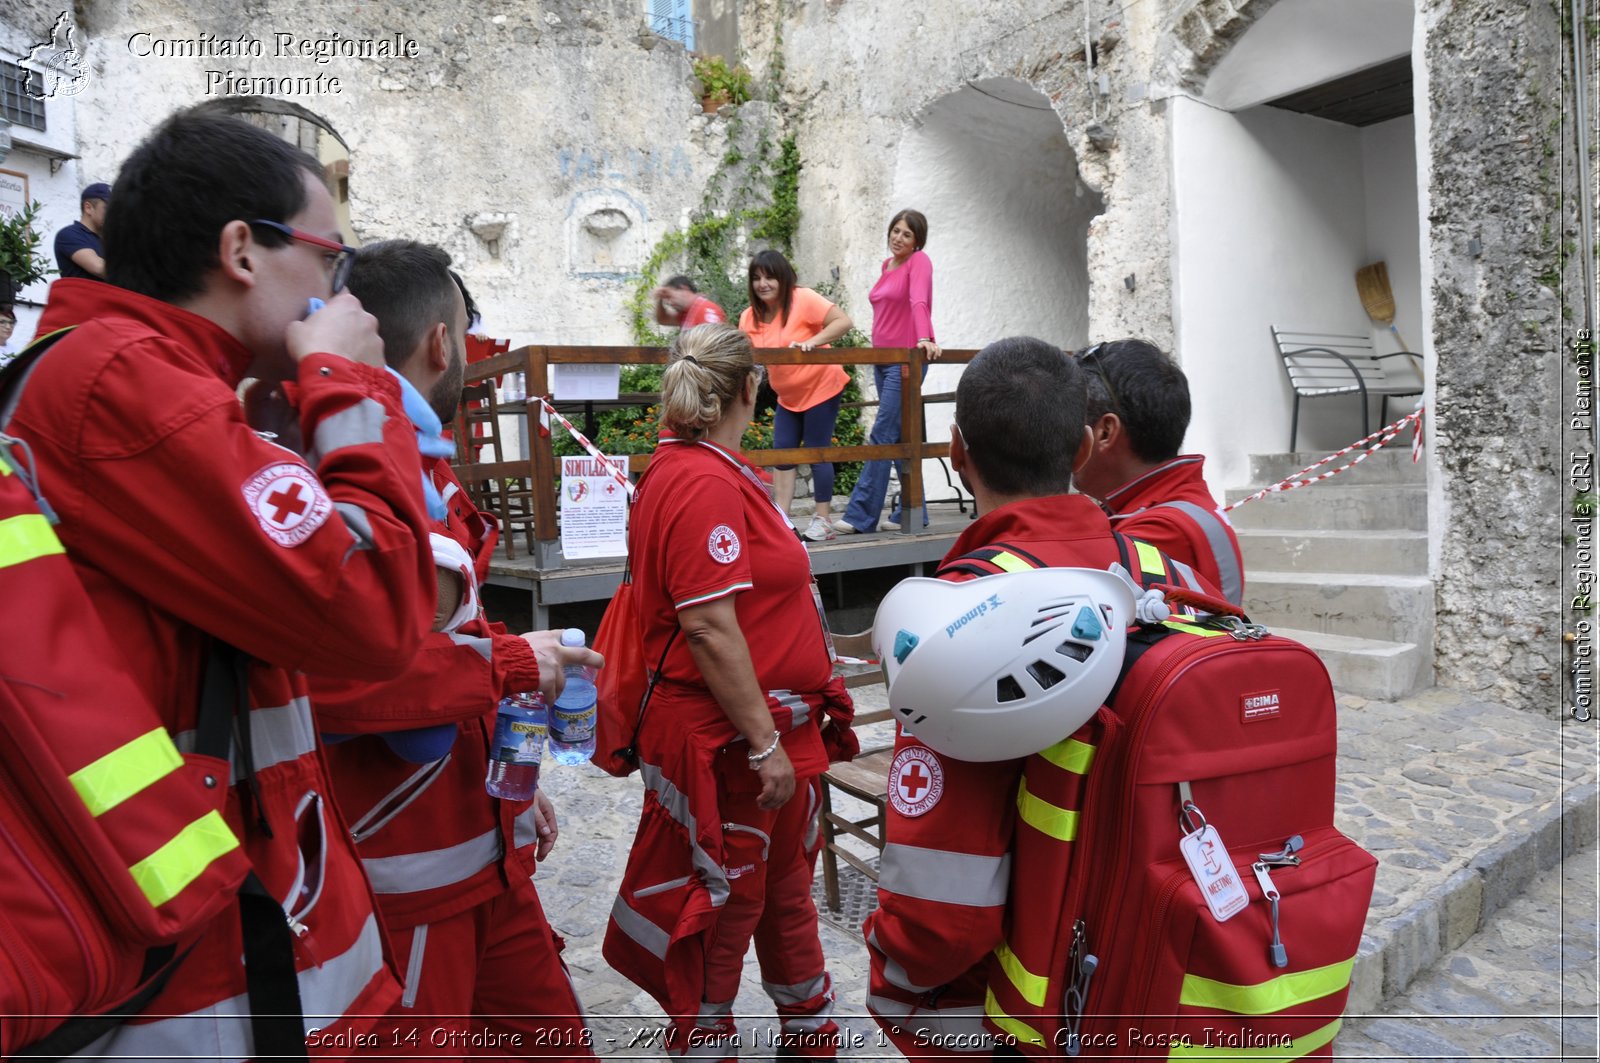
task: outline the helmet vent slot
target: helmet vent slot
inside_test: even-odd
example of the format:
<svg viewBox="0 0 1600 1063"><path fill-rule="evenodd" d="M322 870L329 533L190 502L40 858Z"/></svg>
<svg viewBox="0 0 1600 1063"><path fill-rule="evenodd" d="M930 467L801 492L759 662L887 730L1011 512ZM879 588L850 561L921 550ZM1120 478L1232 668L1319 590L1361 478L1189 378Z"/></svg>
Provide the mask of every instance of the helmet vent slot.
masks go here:
<svg viewBox="0 0 1600 1063"><path fill-rule="evenodd" d="M1033 624L1034 629L1025 637L1022 644L1026 646L1038 638L1058 630L1062 625L1058 617L1053 616L1037 619ZM1040 626L1045 624L1049 626Z"/></svg>
<svg viewBox="0 0 1600 1063"><path fill-rule="evenodd" d="M996 684L996 700L1000 703L1023 700L1026 696L1025 692L1016 679L1007 675L999 678Z"/></svg>
<svg viewBox="0 0 1600 1063"><path fill-rule="evenodd" d="M900 715L907 717L911 717L914 711L909 708L902 708L897 710ZM910 721L913 724L919 724L927 718L925 714L914 717L916 718Z"/></svg>
<svg viewBox="0 0 1600 1063"><path fill-rule="evenodd" d="M1067 678L1062 672L1045 661L1037 661L1028 666L1027 670L1039 683L1042 688L1048 689Z"/></svg>
<svg viewBox="0 0 1600 1063"><path fill-rule="evenodd" d="M1063 643L1057 648L1057 652L1064 656L1070 657L1080 662L1087 661L1093 651L1088 647L1074 642L1068 641Z"/></svg>

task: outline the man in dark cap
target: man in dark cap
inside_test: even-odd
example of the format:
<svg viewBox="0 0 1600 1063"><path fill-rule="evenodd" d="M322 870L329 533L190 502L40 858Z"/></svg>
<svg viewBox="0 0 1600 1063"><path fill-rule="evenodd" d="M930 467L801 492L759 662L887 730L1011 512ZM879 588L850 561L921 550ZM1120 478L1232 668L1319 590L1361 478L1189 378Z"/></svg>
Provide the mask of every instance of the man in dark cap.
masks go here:
<svg viewBox="0 0 1600 1063"><path fill-rule="evenodd" d="M101 236L111 192L110 186L105 183L92 183L84 189L80 198L80 220L61 229L55 236L55 252L60 276L104 280L106 271Z"/></svg>

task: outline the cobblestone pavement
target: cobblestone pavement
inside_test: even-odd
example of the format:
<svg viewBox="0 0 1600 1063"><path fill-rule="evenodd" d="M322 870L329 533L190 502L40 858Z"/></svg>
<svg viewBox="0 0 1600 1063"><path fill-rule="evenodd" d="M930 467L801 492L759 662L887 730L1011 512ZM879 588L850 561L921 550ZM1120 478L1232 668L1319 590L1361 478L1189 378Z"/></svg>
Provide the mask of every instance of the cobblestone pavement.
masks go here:
<svg viewBox="0 0 1600 1063"><path fill-rule="evenodd" d="M1337 1057L1356 1059L1595 1060L1600 1054L1597 1030L1596 933L1597 849L1589 848L1536 877L1526 893L1492 916L1480 932L1415 980L1402 995L1388 1001L1371 1016L1349 1018L1334 1046Z"/></svg>
<svg viewBox="0 0 1600 1063"><path fill-rule="evenodd" d="M1391 1017L1384 1002L1441 1015L1488 1014L1514 1024L1514 1016L1555 1007L1559 968L1557 923L1542 926L1523 917L1490 925L1500 944L1482 963L1456 951L1497 911L1533 887L1566 882L1565 910L1572 925L1588 912L1588 981L1569 986L1594 1014L1593 934L1596 888L1592 865L1585 878L1560 858L1593 842L1596 834L1596 729L1487 703L1462 692L1434 689L1394 704L1342 696L1337 824L1380 858L1376 892L1352 986L1351 1015L1384 1014L1376 1037L1368 1025L1340 1036L1353 1054L1383 1058L1444 1042L1427 1040L1429 1027ZM566 957L604 1054L618 1058L657 1059L661 1054L635 1039L663 1022L655 1002L603 963L600 944L640 810L639 779L611 779L585 764L576 768L549 766L540 782L556 803L562 826L561 841L536 880L550 920L567 941ZM840 1017L860 1040L843 1058L902 1059L877 1041L877 1030L863 1008L868 965L859 934L834 926L825 915L821 936L838 992ZM753 1045L761 1046L774 1025L752 953L736 1008ZM1418 998L1402 997L1413 977L1444 958L1483 971L1478 984L1417 990ZM1495 1054L1472 1053L1481 1058L1555 1058L1546 1039L1506 1042ZM862 710L883 705L881 685L856 691ZM1536 984L1549 990L1536 1006L1527 993ZM768 1058L758 1047L744 1050L747 1059ZM1522 1056L1523 1044L1547 1046Z"/></svg>

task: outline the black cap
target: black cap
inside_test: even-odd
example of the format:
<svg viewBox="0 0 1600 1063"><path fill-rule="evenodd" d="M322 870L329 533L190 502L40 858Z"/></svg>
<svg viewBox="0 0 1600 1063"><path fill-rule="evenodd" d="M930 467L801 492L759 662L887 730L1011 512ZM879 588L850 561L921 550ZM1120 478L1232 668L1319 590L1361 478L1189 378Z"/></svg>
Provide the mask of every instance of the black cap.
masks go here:
<svg viewBox="0 0 1600 1063"><path fill-rule="evenodd" d="M101 182L91 184L84 189L80 198L80 204L93 200L109 201L111 197L111 185Z"/></svg>

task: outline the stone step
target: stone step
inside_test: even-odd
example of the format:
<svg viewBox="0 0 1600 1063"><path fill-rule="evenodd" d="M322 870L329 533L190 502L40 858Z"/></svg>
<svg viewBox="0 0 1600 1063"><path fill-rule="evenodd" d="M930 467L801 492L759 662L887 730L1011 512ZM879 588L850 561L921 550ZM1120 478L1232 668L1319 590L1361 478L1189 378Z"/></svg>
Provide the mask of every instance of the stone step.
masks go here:
<svg viewBox="0 0 1600 1063"><path fill-rule="evenodd" d="M1390 701L1407 696L1433 684L1432 656L1416 643L1385 641L1274 626L1273 633L1302 643L1315 651L1328 668L1333 685L1338 691L1378 700Z"/></svg>
<svg viewBox="0 0 1600 1063"><path fill-rule="evenodd" d="M1386 573L1415 575L1425 573L1428 565L1428 541L1426 531L1329 531L1310 529L1283 530L1267 529L1236 529L1244 559L1247 581L1254 570Z"/></svg>
<svg viewBox="0 0 1600 1063"><path fill-rule="evenodd" d="M1247 572L1244 608L1252 620L1275 629L1281 627L1385 641L1417 643L1431 658L1434 623L1434 586L1426 576L1378 575L1359 573L1328 573L1261 570Z"/></svg>
<svg viewBox="0 0 1600 1063"><path fill-rule="evenodd" d="M1290 491L1273 493L1234 509L1227 515L1237 529L1405 530L1427 531L1426 486L1421 484L1385 485L1341 485L1335 480ZM1225 492L1229 504L1248 497L1259 489L1237 488Z"/></svg>
<svg viewBox="0 0 1600 1063"><path fill-rule="evenodd" d="M1357 464L1324 484L1420 484L1426 481L1425 462L1412 462L1408 436L1397 439L1384 449L1374 454L1370 454ZM1274 453L1250 455L1251 482L1258 487L1276 483L1297 473L1325 457L1325 453L1311 452ZM1357 454L1351 453L1318 468L1316 473L1326 472L1349 463Z"/></svg>

